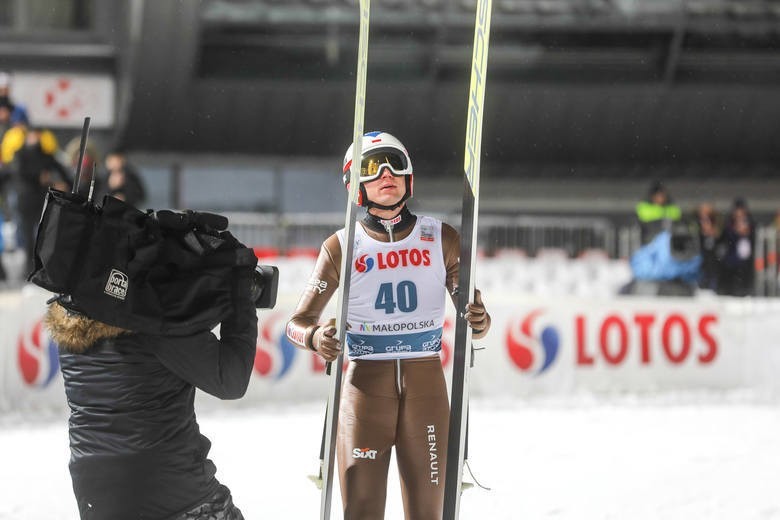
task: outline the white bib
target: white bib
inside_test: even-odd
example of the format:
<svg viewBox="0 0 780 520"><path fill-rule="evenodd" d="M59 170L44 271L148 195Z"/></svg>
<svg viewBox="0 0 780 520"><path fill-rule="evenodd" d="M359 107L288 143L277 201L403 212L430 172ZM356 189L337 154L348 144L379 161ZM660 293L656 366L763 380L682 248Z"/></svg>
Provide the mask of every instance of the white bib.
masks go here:
<svg viewBox="0 0 780 520"><path fill-rule="evenodd" d="M446 294L446 269L442 253L441 221L429 217L418 216L413 230L405 239L391 243L381 242L370 237L360 224L356 224L348 310L347 352L349 359L393 359L430 356L440 351ZM344 252L344 228L337 233Z"/></svg>

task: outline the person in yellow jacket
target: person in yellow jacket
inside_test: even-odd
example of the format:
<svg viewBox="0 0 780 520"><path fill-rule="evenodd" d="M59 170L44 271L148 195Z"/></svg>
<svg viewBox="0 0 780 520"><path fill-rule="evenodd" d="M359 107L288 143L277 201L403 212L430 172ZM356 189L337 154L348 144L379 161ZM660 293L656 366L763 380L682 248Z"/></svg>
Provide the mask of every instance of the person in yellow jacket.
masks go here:
<svg viewBox="0 0 780 520"><path fill-rule="evenodd" d="M651 185L646 199L639 202L636 207L636 212L641 231L641 241L642 245L649 243L660 232L667 228L672 222L680 220L682 215L680 207L672 202L671 198L665 186L659 181L654 181Z"/></svg>
<svg viewBox="0 0 780 520"><path fill-rule="evenodd" d="M32 267L34 250L35 234L46 194L49 187L61 190L67 190L70 182L70 175L64 166L58 162L54 155L57 148L57 140L50 131L37 128L28 128L24 125L17 125L7 131L0 145L4 166L10 170L13 189L16 195L15 213L21 241L26 253L28 266Z"/></svg>
<svg viewBox="0 0 780 520"><path fill-rule="evenodd" d="M6 165L11 163L17 151L24 146L29 128L26 121L20 121L15 125L8 129L4 135L0 144L0 159L2 163ZM53 155L59 147L58 142L54 134L49 130L42 130L40 137L40 145L43 152L49 155Z"/></svg>

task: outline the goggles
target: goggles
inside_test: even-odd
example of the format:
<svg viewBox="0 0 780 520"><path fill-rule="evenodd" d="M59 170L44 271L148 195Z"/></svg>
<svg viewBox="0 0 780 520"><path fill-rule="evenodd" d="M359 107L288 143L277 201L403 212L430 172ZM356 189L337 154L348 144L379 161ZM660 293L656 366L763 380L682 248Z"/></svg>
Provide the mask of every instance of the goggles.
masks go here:
<svg viewBox="0 0 780 520"><path fill-rule="evenodd" d="M387 148L373 151L363 156L361 163L360 174L360 183L372 181L380 177L384 169L388 168L393 176L399 176L411 175L412 171L404 154L398 150L390 148ZM345 175L349 174L347 169Z"/></svg>

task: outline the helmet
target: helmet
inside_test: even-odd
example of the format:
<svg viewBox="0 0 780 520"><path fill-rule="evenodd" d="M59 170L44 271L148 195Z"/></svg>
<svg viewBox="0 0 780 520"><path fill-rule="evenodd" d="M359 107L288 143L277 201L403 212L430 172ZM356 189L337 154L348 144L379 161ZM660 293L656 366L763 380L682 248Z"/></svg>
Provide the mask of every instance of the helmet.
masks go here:
<svg viewBox="0 0 780 520"><path fill-rule="evenodd" d="M379 131L365 133L362 140L362 151L358 205L370 208L375 207L382 209L392 210L400 206L412 196L413 186L413 169L409 155L403 144L391 134ZM385 168L389 169L394 176L406 176L406 193L399 202L392 206L386 206L374 203L368 199L363 183L379 178ZM350 175L353 159L353 143L347 150L343 163L343 182L349 188Z"/></svg>

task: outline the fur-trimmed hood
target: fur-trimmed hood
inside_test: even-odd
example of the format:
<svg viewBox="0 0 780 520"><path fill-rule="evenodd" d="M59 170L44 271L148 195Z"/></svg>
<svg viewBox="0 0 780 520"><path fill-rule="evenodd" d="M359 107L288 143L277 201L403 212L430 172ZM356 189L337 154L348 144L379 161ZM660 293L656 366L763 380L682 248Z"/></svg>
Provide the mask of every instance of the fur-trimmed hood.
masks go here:
<svg viewBox="0 0 780 520"><path fill-rule="evenodd" d="M64 350L73 353L83 353L95 344L98 340L116 337L130 331L117 327L111 326L99 321L93 320L85 316L69 312L58 303L51 303L43 320L51 338Z"/></svg>

